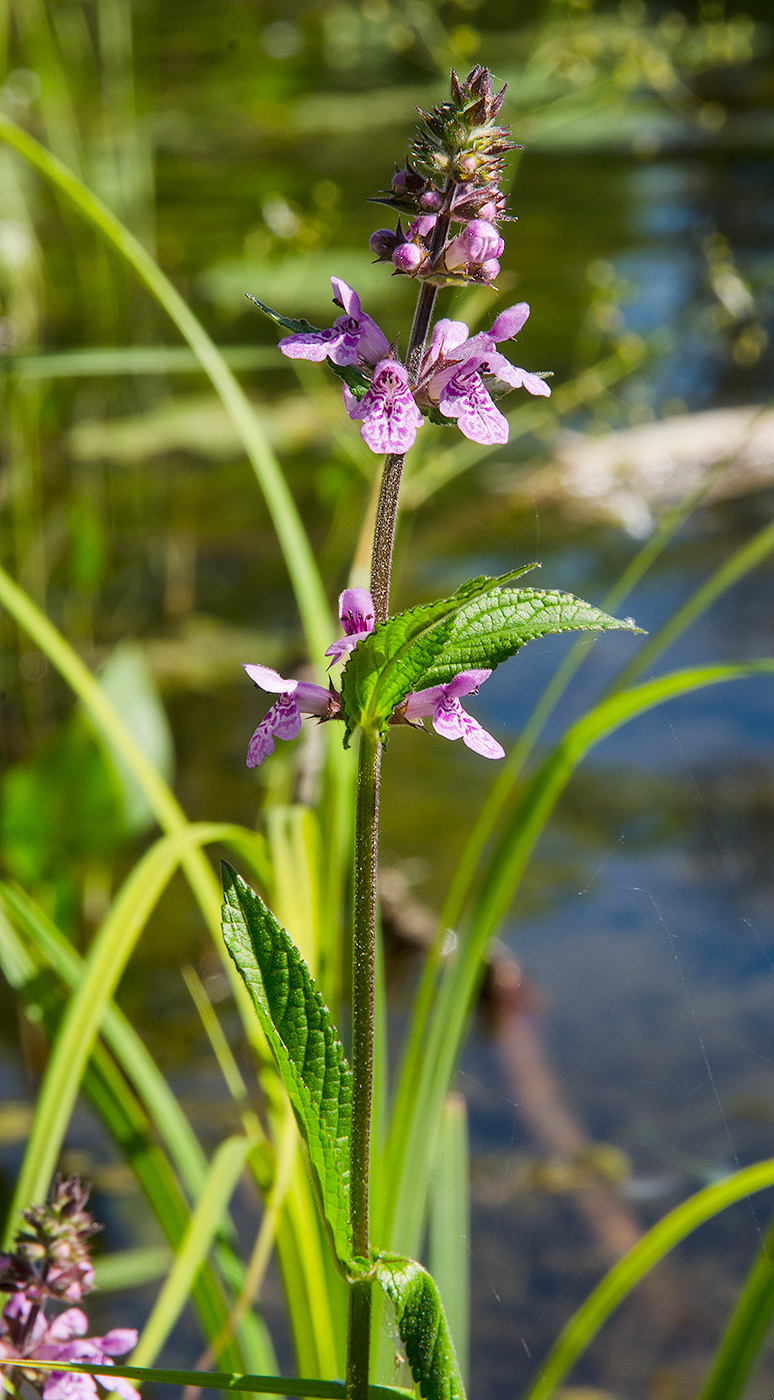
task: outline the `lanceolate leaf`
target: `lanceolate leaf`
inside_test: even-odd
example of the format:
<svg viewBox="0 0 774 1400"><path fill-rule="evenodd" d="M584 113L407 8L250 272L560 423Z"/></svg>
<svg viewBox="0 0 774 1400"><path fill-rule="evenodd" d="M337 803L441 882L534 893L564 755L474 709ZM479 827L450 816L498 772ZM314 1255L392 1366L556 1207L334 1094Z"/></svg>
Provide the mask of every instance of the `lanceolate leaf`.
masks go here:
<svg viewBox="0 0 774 1400"><path fill-rule="evenodd" d="M609 630L640 631L631 619L616 619L588 603L569 594L554 591L529 589L505 589L472 600L458 611L434 661L422 678L421 685L425 687L446 682L462 670L494 667L511 656L526 643L544 635L572 630L596 631Z"/></svg>
<svg viewBox="0 0 774 1400"><path fill-rule="evenodd" d="M444 646L456 614L475 599L481 599L502 589L504 585L536 566L531 564L496 578L481 577L467 582L454 595L414 608L390 618L361 640L349 658L343 674L341 695L348 736L357 725L383 728L395 707L413 690L425 684L423 678L433 665Z"/></svg>
<svg viewBox="0 0 774 1400"><path fill-rule="evenodd" d="M275 917L230 866L224 863L223 931L226 945L249 991L263 1029L276 1060L306 1146L335 1253L346 1269L351 1261L349 1214L349 1163L352 1091L351 1074L330 1016L301 955Z"/></svg>
<svg viewBox="0 0 774 1400"><path fill-rule="evenodd" d="M293 334L308 333L319 333L320 328L313 325L304 318L289 318L272 309L248 293L248 298L271 320L277 325ZM333 372L346 382L357 398L361 399L369 386L369 380L356 365L340 366L329 360L328 363Z"/></svg>
<svg viewBox="0 0 774 1400"><path fill-rule="evenodd" d="M377 1263L375 1272L381 1286L394 1306L400 1335L414 1379L424 1400L465 1400L465 1388L437 1288L431 1276L415 1261L395 1255L383 1255Z"/></svg>
<svg viewBox="0 0 774 1400"><path fill-rule="evenodd" d="M496 578L478 578L467 583L452 596L394 616L361 640L349 659L342 678L342 700L348 733L357 725L384 728L393 711L410 692L449 681L460 672L473 669L492 669L519 650L525 643L543 635L571 630L638 630L630 619L618 620L572 595L547 590L515 589L505 586L526 571L522 569Z"/></svg>

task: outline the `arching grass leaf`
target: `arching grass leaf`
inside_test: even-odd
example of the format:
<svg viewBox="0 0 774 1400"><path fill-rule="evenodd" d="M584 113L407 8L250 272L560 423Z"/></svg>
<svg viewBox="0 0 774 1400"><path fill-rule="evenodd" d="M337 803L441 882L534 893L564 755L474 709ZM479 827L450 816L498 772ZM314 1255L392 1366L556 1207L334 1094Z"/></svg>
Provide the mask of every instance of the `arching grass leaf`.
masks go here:
<svg viewBox="0 0 774 1400"><path fill-rule="evenodd" d="M376 1275L383 1290L394 1306L400 1335L414 1379L424 1400L465 1400L465 1389L448 1326L436 1285L430 1274L415 1261L395 1255L382 1255L376 1264Z"/></svg>
<svg viewBox="0 0 774 1400"><path fill-rule="evenodd" d="M298 950L268 908L228 864L224 863L223 935L229 951L251 995L260 1022L276 1061L307 1149L324 1216L336 1256L346 1269L351 1263L351 1241L349 1219L349 1163L352 1098L351 1073L329 1013Z"/></svg>

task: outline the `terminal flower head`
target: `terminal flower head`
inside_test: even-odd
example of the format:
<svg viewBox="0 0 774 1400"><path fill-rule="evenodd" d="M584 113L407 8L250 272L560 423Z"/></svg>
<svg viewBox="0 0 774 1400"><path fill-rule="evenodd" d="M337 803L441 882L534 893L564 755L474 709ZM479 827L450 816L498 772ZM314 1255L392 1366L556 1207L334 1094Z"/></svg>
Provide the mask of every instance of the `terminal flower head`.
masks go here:
<svg viewBox="0 0 774 1400"><path fill-rule="evenodd" d="M403 711L404 718L410 722L419 721L426 717L431 717L434 730L443 737L453 741L462 738L465 745L480 755L490 759L498 759L504 757L505 752L501 745L471 716L461 706L460 697L477 693L479 687L491 674L491 670L469 670L458 674L448 683L434 686L409 695Z"/></svg>
<svg viewBox="0 0 774 1400"><path fill-rule="evenodd" d="M331 281L334 291L334 301L343 308L344 314L336 319L333 326L325 330L301 332L280 340L279 349L288 357L319 361L329 358L337 366L354 365L363 362L373 366L389 352L389 346L386 338L373 320L362 311L360 300L356 292L342 279L332 276Z"/></svg>
<svg viewBox="0 0 774 1400"><path fill-rule="evenodd" d="M374 629L374 607L371 595L366 589L358 587L344 590L339 596L339 617L344 630L344 636L338 639L327 649L325 655L331 658L329 666L345 658L347 654L354 650L360 640Z"/></svg>
<svg viewBox="0 0 774 1400"><path fill-rule="evenodd" d="M296 737L300 731L302 714L316 715L321 719L332 719L338 712L338 697L335 691L295 679L283 679L273 668L243 663L245 671L257 687L278 697L254 732L248 747L247 766L251 768L260 766L265 758L274 751L275 739L290 740Z"/></svg>
<svg viewBox="0 0 774 1400"><path fill-rule="evenodd" d="M347 385L343 385L344 404L351 419L362 421L361 435L371 451L377 454L406 452L414 443L417 431L422 423L422 416L413 399L405 367L393 358L384 358L376 365L371 385L359 403Z"/></svg>
<svg viewBox="0 0 774 1400"><path fill-rule="evenodd" d="M39 1302L49 1297L75 1302L93 1287L94 1273L89 1254L89 1240L99 1228L85 1207L90 1188L77 1178L57 1175L49 1201L22 1211L24 1224L15 1237L13 1252L0 1254L0 1291L24 1293L27 1298Z"/></svg>

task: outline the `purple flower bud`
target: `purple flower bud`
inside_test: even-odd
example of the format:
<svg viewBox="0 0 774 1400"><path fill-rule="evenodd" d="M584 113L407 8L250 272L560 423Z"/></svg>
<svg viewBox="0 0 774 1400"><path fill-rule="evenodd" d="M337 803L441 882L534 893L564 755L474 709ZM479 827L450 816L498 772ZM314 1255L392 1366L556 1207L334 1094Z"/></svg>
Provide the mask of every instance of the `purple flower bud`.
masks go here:
<svg viewBox="0 0 774 1400"><path fill-rule="evenodd" d="M376 230L369 239L369 249L381 262L390 260L395 249L402 242L402 238L395 231L386 228Z"/></svg>
<svg viewBox="0 0 774 1400"><path fill-rule="evenodd" d="M496 257L486 260L479 269L482 277L485 281L491 282L495 280L500 272L500 264Z"/></svg>
<svg viewBox="0 0 774 1400"><path fill-rule="evenodd" d="M476 173L478 166L478 159L473 155L465 155L459 162L459 168L460 174L467 178L473 177Z"/></svg>
<svg viewBox="0 0 774 1400"><path fill-rule="evenodd" d="M416 271L424 260L425 255L416 244L408 242L403 244L396 248L392 255L392 261L397 271L401 273L410 274Z"/></svg>
<svg viewBox="0 0 774 1400"><path fill-rule="evenodd" d="M470 265L482 264L489 260L498 258L504 247L504 243L494 226L487 221L474 218L457 237L452 240L445 252L446 267L451 270Z"/></svg>
<svg viewBox="0 0 774 1400"><path fill-rule="evenodd" d="M437 211L441 208L442 198L438 191L432 189L423 194L420 201L421 207L426 210L433 212Z"/></svg>
<svg viewBox="0 0 774 1400"><path fill-rule="evenodd" d="M395 193L400 194L405 193L408 187L407 177L405 171L401 170L395 173L391 180L391 187Z"/></svg>

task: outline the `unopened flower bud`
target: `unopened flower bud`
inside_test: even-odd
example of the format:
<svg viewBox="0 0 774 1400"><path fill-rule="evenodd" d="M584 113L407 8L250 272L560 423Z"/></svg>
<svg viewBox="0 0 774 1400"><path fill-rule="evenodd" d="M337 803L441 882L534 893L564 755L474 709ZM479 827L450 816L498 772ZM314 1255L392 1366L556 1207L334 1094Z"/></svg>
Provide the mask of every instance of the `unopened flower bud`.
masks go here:
<svg viewBox="0 0 774 1400"><path fill-rule="evenodd" d="M369 247L373 255L382 262L390 260L395 249L402 241L402 236L392 230L384 228L374 231L369 240Z"/></svg>
<svg viewBox="0 0 774 1400"><path fill-rule="evenodd" d="M391 178L391 189L397 194L402 194L406 192L407 188L407 179L405 171L400 170Z"/></svg>
<svg viewBox="0 0 774 1400"><path fill-rule="evenodd" d="M500 264L497 258L490 258L483 263L480 268L480 273L483 279L488 282L494 281L500 273Z"/></svg>
<svg viewBox="0 0 774 1400"><path fill-rule="evenodd" d="M441 196L436 190L432 189L422 195L420 202L422 208L428 211L434 212L440 209L442 202Z"/></svg>
<svg viewBox="0 0 774 1400"><path fill-rule="evenodd" d="M452 270L468 265L481 264L492 258L496 259L504 249L504 242L493 225L484 220L474 218L457 237L453 239L446 250L445 257L447 269Z"/></svg>
<svg viewBox="0 0 774 1400"><path fill-rule="evenodd" d="M393 264L398 272L410 274L416 271L422 263L424 256L422 251L416 244L408 242L396 248L392 255Z"/></svg>
<svg viewBox="0 0 774 1400"><path fill-rule="evenodd" d="M476 156L469 154L462 157L459 162L459 172L464 178L469 178L475 175L478 167L478 162Z"/></svg>

